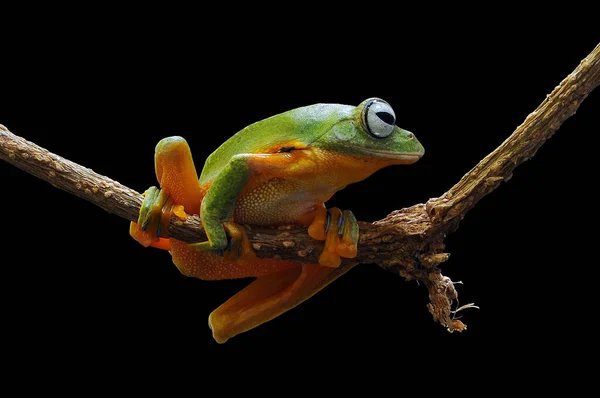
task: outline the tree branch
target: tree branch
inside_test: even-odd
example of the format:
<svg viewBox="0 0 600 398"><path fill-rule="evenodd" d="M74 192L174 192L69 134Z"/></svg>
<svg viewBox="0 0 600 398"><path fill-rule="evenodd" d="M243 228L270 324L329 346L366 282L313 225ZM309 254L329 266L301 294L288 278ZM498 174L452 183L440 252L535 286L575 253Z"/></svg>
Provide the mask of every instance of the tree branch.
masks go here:
<svg viewBox="0 0 600 398"><path fill-rule="evenodd" d="M435 319L451 331L464 329L465 325L452 317L451 305L457 294L452 281L441 275L438 265L450 258L448 253L444 253L444 237L456 229L466 213L483 197L494 190L503 181L509 180L515 167L534 156L538 148L553 135L565 120L575 113L582 101L600 82L600 44L569 74L504 142L471 170L454 186L440 197L431 199L426 203L395 211L383 219L373 223L360 222L359 256L353 260L345 260L342 267L355 263L374 263L385 269L398 273L407 279L418 279L427 286L430 296L429 309ZM50 152L12 133L0 124L0 158L60 188L130 221L136 221L143 198L141 194L93 171ZM259 257L273 257L305 263L317 263L324 244L310 239L305 229L291 226L275 228L247 226L250 238ZM169 227L169 236L189 242L198 242L206 239L198 216L190 216L184 222L174 217Z"/></svg>

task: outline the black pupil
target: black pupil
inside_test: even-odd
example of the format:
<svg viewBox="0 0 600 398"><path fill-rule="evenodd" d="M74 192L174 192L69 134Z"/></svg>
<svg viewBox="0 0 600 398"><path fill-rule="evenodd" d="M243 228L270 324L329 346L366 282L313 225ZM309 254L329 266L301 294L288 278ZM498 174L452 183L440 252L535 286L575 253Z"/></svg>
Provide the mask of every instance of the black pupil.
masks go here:
<svg viewBox="0 0 600 398"><path fill-rule="evenodd" d="M380 112L376 112L376 114L381 120L390 125L393 125L395 122L393 115L387 112L382 111Z"/></svg>

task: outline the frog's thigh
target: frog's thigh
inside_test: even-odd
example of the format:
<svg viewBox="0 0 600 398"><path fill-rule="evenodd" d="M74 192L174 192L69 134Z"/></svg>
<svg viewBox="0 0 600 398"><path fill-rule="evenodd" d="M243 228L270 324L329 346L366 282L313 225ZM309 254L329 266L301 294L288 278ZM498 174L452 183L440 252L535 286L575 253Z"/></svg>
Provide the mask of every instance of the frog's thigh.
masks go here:
<svg viewBox="0 0 600 398"><path fill-rule="evenodd" d="M195 247L184 242L171 238L170 241L171 245L170 252L174 263L182 274L191 277L207 280L219 280L252 277L258 277L279 272L279 271L298 267L298 263L287 261L276 260L269 258L259 259L247 263L229 259L210 252L196 249Z"/></svg>
<svg viewBox="0 0 600 398"><path fill-rule="evenodd" d="M309 298L338 277L353 267L356 263L344 264L337 268L324 267L317 264L305 264L274 274L260 277L227 301L209 315L209 324L213 332L213 336L217 342L224 343L230 338L240 333L247 331L272 319L291 309Z"/></svg>
<svg viewBox="0 0 600 398"><path fill-rule="evenodd" d="M157 179L161 188L167 191L176 204L183 205L186 213L193 214L198 214L200 209L201 195L198 177L189 146L184 138L176 136L162 139L156 146L155 155L155 166Z"/></svg>

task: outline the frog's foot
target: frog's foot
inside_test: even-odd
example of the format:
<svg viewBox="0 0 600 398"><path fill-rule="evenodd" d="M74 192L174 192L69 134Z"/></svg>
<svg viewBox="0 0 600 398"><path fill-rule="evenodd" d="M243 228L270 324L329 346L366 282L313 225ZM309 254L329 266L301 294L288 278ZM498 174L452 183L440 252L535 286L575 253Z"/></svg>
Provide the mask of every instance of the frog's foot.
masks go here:
<svg viewBox="0 0 600 398"><path fill-rule="evenodd" d="M150 187L144 194L144 200L141 207L137 223L131 223L130 230L131 236L144 246L151 246L168 250L170 245L167 232L171 217L174 214L183 219L187 216L180 205L175 205L172 199L165 190L154 187Z"/></svg>
<svg viewBox="0 0 600 398"><path fill-rule="evenodd" d="M282 314L308 299L343 274L354 267L358 263L352 262L347 262L336 268L319 266L319 264L299 264L285 261L287 269L260 276L210 314L209 323L214 339L219 343L225 343L229 338L258 326Z"/></svg>
<svg viewBox="0 0 600 398"><path fill-rule="evenodd" d="M246 230L241 226L233 222L226 222L222 224L226 235L226 240L216 244L207 241L191 245L201 250L211 251L218 255L223 256L226 260L236 261L241 264L248 263L252 263L257 260L256 255L249 240Z"/></svg>
<svg viewBox="0 0 600 398"><path fill-rule="evenodd" d="M316 240L325 240L325 246L323 252L319 258L319 263L324 266L333 267L338 267L341 263L341 257L348 258L352 258L356 257L359 232L358 222L352 212L348 210L342 211L338 208L332 208L326 211L324 207L316 211L315 217L308 229L309 235Z"/></svg>

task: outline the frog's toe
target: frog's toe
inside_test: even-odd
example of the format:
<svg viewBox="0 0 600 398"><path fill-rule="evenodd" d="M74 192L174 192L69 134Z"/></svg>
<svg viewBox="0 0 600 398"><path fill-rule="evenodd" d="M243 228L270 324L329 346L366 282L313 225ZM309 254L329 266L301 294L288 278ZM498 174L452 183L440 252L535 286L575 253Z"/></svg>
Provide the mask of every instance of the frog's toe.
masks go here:
<svg viewBox="0 0 600 398"><path fill-rule="evenodd" d="M326 236L324 249L319 258L319 263L324 266L331 267L338 267L341 263L341 258L337 251L337 248L339 244L340 238L338 231L340 226L339 223L342 218L342 213L340 209L335 207L328 210L327 211L325 227Z"/></svg>
<svg viewBox="0 0 600 398"><path fill-rule="evenodd" d="M224 252L224 257L230 260L235 260L238 262L251 262L256 260L256 256L250 242L245 228L233 222L224 223L224 228L228 237L228 244Z"/></svg>
<svg viewBox="0 0 600 398"><path fill-rule="evenodd" d="M355 258L357 255L357 246L355 245L351 245L344 243L340 243L337 248L337 252L340 257L349 258Z"/></svg>
<svg viewBox="0 0 600 398"><path fill-rule="evenodd" d="M345 210L342 215L342 221L338 224L342 226L337 230L340 238L336 251L341 257L348 258L355 258L358 252L357 249L359 233L358 221L351 211Z"/></svg>
<svg viewBox="0 0 600 398"><path fill-rule="evenodd" d="M326 239L326 228L327 216L328 212L325 207L322 205L315 210L314 217L312 222L308 228L308 234L312 239L322 241Z"/></svg>
<svg viewBox="0 0 600 398"><path fill-rule="evenodd" d="M223 257L228 260L237 260L241 256L242 252L242 247L244 236L243 232L235 226L226 225L225 230L227 231L227 235L228 241L227 245L223 251Z"/></svg>

